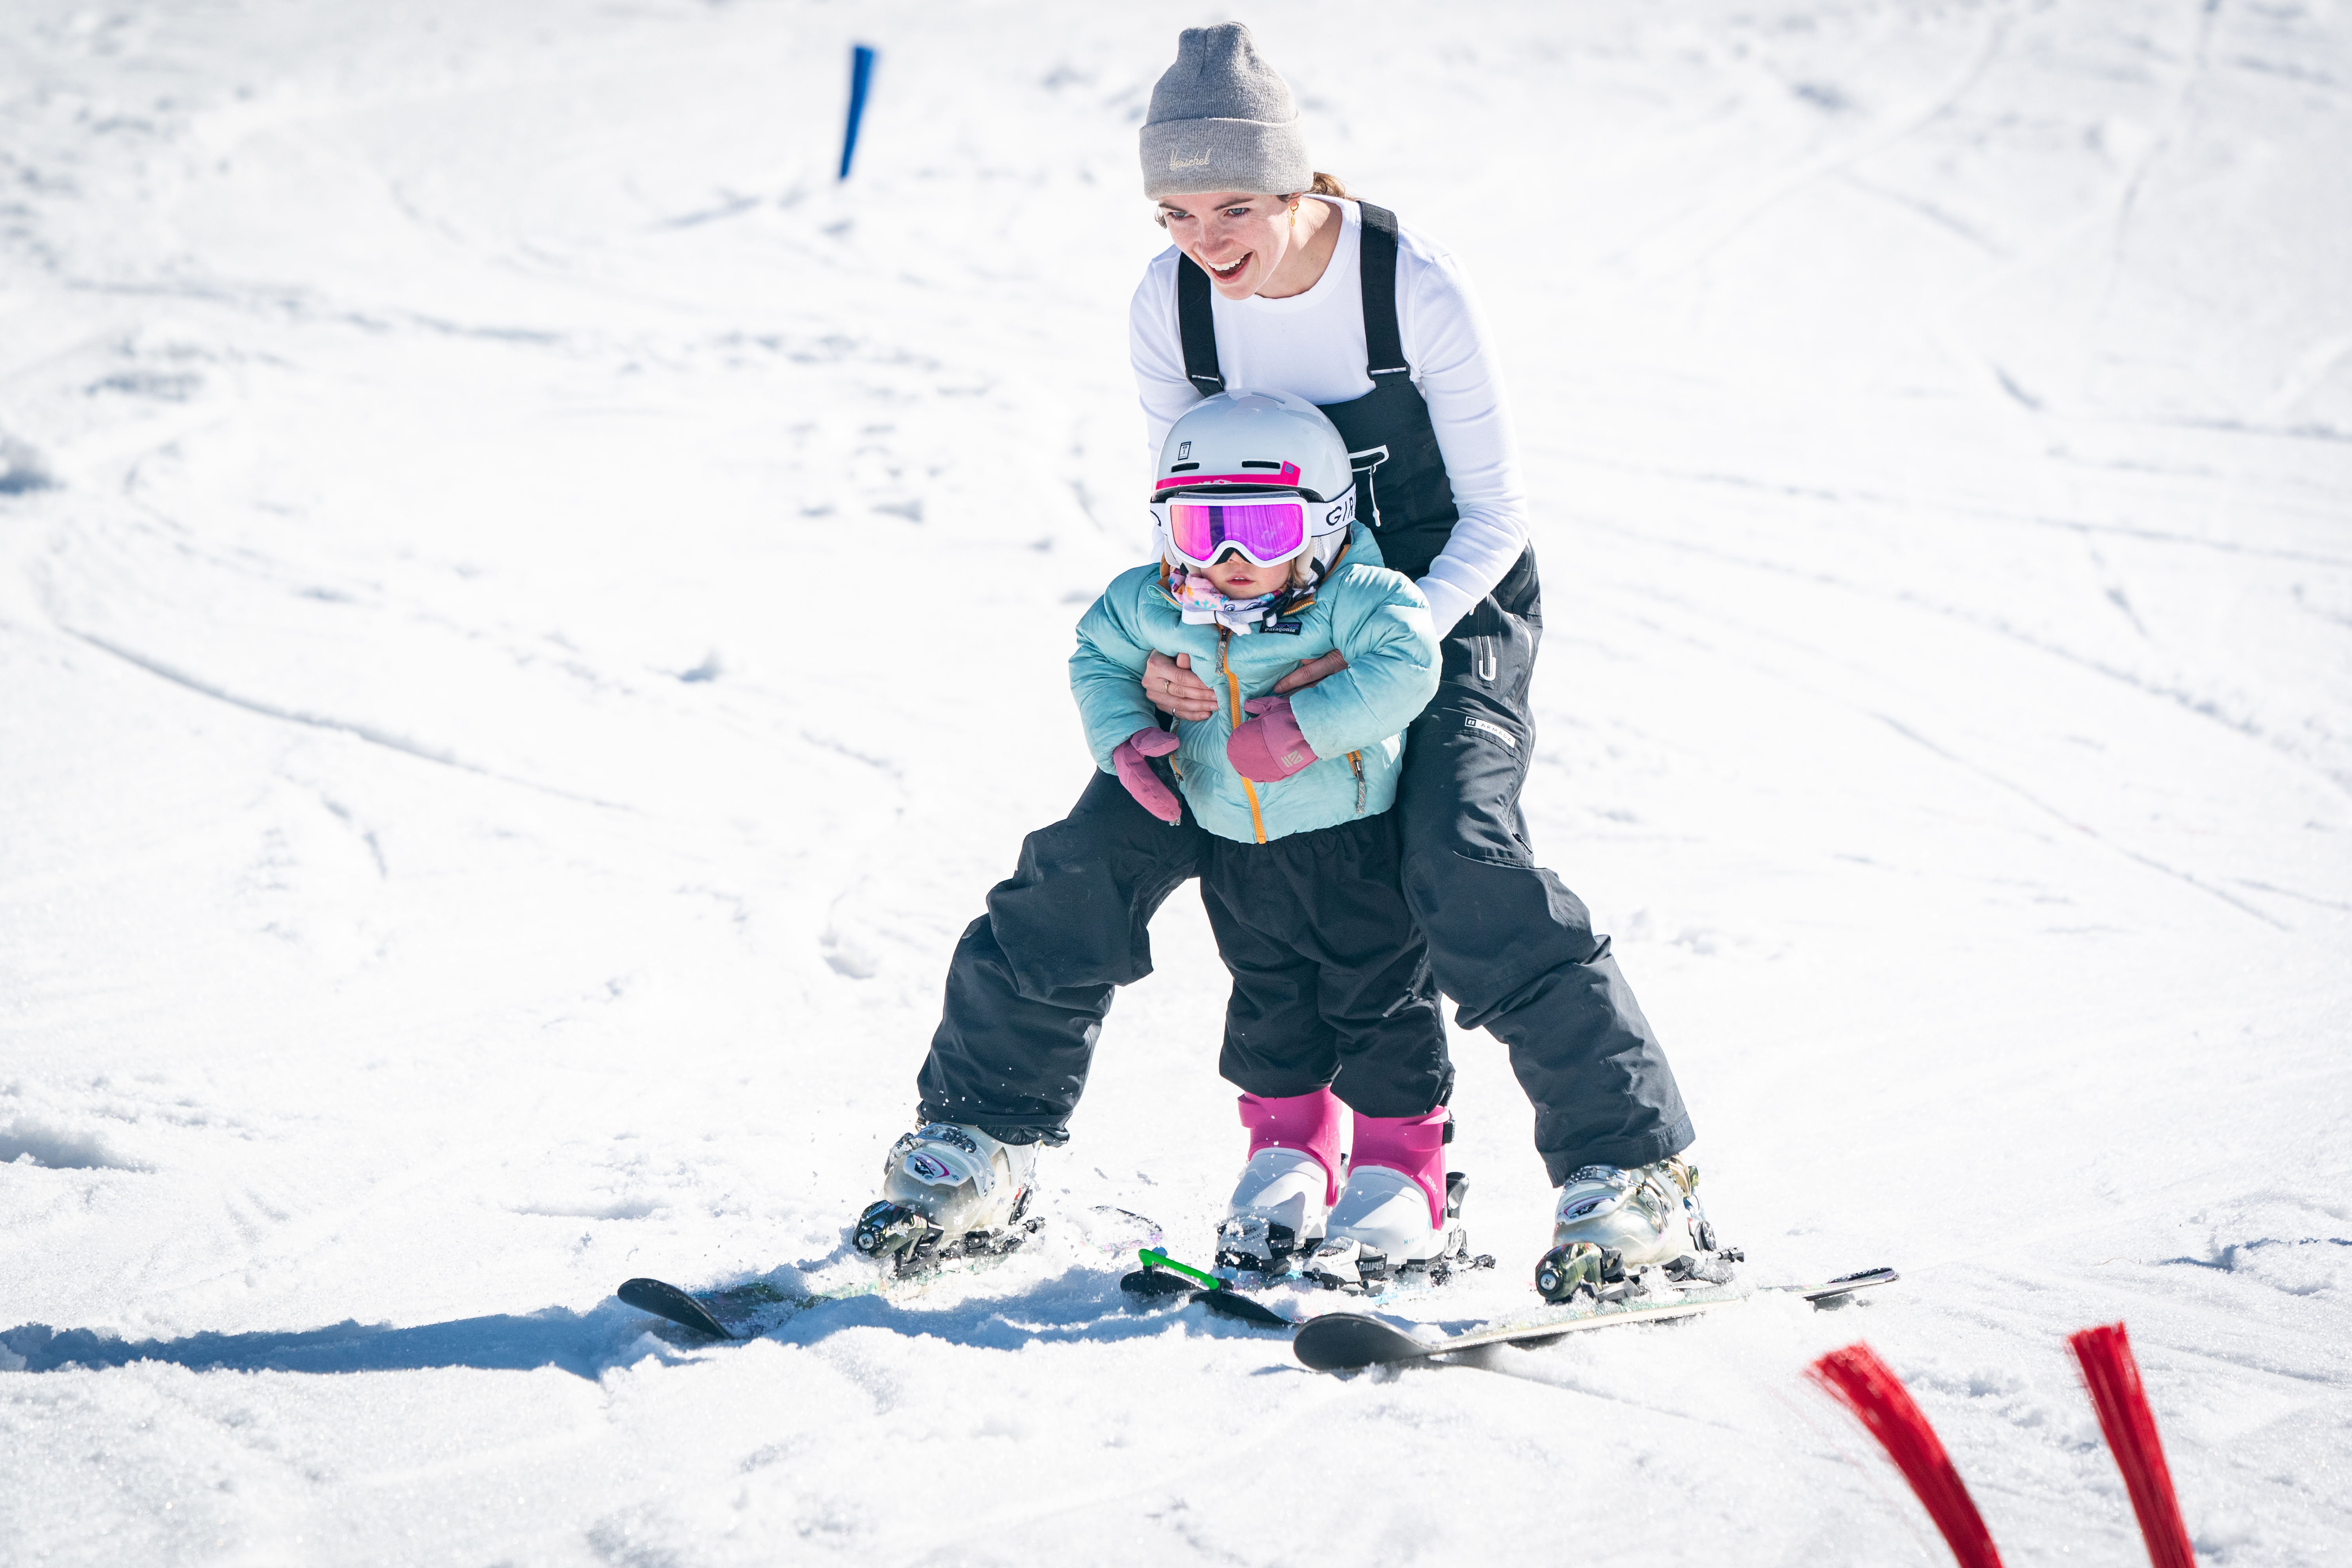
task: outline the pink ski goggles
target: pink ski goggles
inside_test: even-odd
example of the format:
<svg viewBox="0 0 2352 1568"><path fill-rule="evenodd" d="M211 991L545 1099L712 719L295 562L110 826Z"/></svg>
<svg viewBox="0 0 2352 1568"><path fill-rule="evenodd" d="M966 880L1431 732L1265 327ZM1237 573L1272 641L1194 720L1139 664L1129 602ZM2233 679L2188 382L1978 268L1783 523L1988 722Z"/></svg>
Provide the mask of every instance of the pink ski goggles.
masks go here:
<svg viewBox="0 0 2352 1568"><path fill-rule="evenodd" d="M1152 503L1152 510L1174 554L1190 565L1210 566L1228 551L1237 552L1255 565L1265 567L1286 562L1304 552L1308 544L1308 503L1296 495L1264 493L1217 500L1204 497L1182 497Z"/></svg>

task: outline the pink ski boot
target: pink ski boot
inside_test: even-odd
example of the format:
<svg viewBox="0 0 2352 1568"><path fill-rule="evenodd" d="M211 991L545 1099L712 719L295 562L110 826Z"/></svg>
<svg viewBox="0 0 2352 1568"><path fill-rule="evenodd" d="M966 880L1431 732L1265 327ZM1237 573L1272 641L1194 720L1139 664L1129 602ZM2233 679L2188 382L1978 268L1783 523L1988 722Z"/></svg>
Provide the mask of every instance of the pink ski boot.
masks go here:
<svg viewBox="0 0 2352 1568"><path fill-rule="evenodd" d="M1255 1272L1277 1271L1292 1255L1310 1252L1324 1235L1329 1205L1339 1194L1341 1104L1327 1087L1306 1095L1268 1099L1244 1093L1239 1099L1241 1118L1251 1137L1247 1163L1230 1201L1220 1235L1216 1260L1218 1267Z"/></svg>
<svg viewBox="0 0 2352 1568"><path fill-rule="evenodd" d="M1356 1117L1350 1176L1328 1219L1326 1240L1310 1263L1312 1272L1343 1286L1379 1281L1404 1268L1442 1269L1466 1251L1466 1237L1457 1220L1467 1178L1445 1172L1444 1147L1450 1131L1448 1111L1443 1106L1420 1116L1399 1118Z"/></svg>

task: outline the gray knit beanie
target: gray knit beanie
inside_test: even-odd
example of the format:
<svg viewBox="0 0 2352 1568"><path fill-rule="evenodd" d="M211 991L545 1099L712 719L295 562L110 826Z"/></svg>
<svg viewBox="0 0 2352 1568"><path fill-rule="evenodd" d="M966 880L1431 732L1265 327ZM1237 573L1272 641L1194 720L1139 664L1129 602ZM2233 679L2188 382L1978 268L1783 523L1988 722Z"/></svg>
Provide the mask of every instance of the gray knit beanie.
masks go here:
<svg viewBox="0 0 2352 1568"><path fill-rule="evenodd" d="M1260 57L1246 26L1231 23L1182 30L1176 61L1156 83L1139 141L1146 196L1215 192L1286 195L1311 187L1313 172L1299 128L1297 106L1287 83Z"/></svg>

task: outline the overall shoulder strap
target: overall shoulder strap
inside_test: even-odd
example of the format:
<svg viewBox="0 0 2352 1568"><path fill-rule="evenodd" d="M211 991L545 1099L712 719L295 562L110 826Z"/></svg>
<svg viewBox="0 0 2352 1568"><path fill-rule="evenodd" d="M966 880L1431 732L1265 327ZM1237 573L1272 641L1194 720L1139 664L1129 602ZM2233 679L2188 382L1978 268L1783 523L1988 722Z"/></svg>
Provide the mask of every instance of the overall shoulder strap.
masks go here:
<svg viewBox="0 0 2352 1568"><path fill-rule="evenodd" d="M1411 374L1402 346L1396 307L1397 219L1391 210L1361 201L1360 274L1369 374L1375 379L1390 374Z"/></svg>
<svg viewBox="0 0 2352 1568"><path fill-rule="evenodd" d="M1188 256L1180 255L1177 271L1177 296L1182 352L1187 377L1203 397L1225 390L1219 364L1212 306L1210 279L1206 272Z"/></svg>

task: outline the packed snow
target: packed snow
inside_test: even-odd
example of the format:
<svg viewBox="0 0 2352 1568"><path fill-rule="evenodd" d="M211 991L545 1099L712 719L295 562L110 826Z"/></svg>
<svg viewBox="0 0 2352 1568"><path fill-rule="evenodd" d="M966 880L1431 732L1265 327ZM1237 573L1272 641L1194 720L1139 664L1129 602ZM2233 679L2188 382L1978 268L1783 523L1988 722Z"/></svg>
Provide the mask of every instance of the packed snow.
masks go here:
<svg viewBox="0 0 2352 1568"><path fill-rule="evenodd" d="M1862 1431L1801 1377L1811 1358L1864 1338L1908 1380L2014 1564L2141 1561L2126 1498L2063 1342L2086 1324L2128 1322L2201 1560L2234 1568L2352 1559L2352 6L2340 0L1598 0L1580 5L1282 5L1240 15L1299 90L1317 161L1454 248L1482 289L1513 384L1549 598L1529 811L1538 851L1591 903L1682 1077L1712 1215L1766 1282L1893 1264L1903 1283L1834 1314L1787 1300L1393 1373L1310 1374L1276 1334L1120 1300L1120 1268L1065 1225L1028 1257L908 1300L825 1304L740 1345L665 1338L611 1293L625 1277L799 1288L856 1268L845 1230L903 1129L954 935L1087 773L1063 668L1077 613L1148 542L1125 305L1160 235L1139 193L1134 130L1179 27L1230 15L1152 5L11 0L0 59L0 1560L28 1563L1940 1563L1946 1549ZM1199 1260L1244 1146L1215 1056L1224 985L1196 899L1180 894L1157 924L1158 974L1119 1000L1045 1206L1141 1210ZM1472 1241L1500 1266L1439 1317L1527 1300L1549 1196L1500 1048L1456 1038ZM835 180L853 42L880 53L854 176Z"/></svg>

